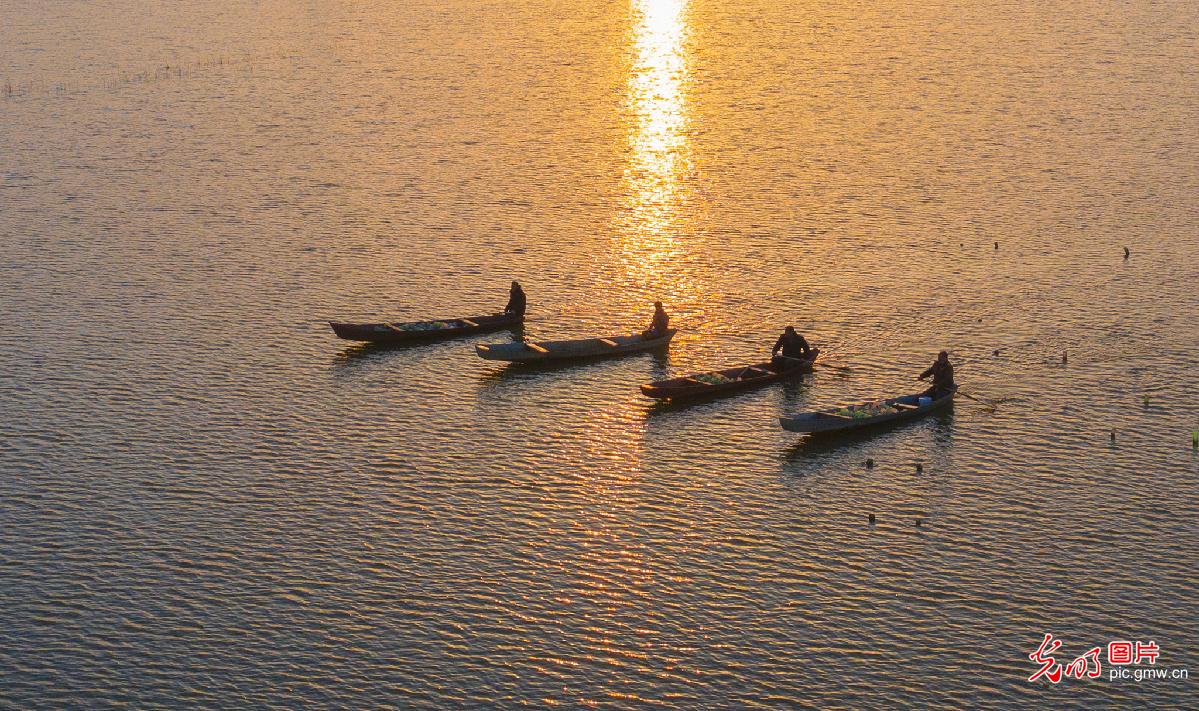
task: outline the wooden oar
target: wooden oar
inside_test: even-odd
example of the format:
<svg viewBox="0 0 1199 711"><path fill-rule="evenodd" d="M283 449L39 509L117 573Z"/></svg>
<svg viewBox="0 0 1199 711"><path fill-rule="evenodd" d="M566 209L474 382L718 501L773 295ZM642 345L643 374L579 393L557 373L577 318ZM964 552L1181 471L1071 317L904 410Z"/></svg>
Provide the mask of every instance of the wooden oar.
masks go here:
<svg viewBox="0 0 1199 711"><path fill-rule="evenodd" d="M818 360L812 365L817 366L830 368L846 372L852 372L852 367L826 362L830 359L835 359L840 356L835 352L829 353L820 352L819 355L824 357L824 360Z"/></svg>
<svg viewBox="0 0 1199 711"><path fill-rule="evenodd" d="M816 366L825 367L839 370L845 372L851 372L852 368L848 366L837 365L832 363L818 361L813 364Z"/></svg>
<svg viewBox="0 0 1199 711"><path fill-rule="evenodd" d="M851 368L847 366L841 366L817 360L812 364L815 366L827 367L844 371L851 371ZM787 360L791 360L801 362L807 362L807 359L797 358L779 355L778 357Z"/></svg>
<svg viewBox="0 0 1199 711"><path fill-rule="evenodd" d="M817 366L835 369L846 372L851 372L852 370L851 366L839 365L827 362L827 358L836 358L835 354L826 356L826 360L816 360L813 364L813 366Z"/></svg>
<svg viewBox="0 0 1199 711"><path fill-rule="evenodd" d="M993 402L988 402L973 396L958 389L955 393L988 407L993 410L997 409L997 404Z"/></svg>

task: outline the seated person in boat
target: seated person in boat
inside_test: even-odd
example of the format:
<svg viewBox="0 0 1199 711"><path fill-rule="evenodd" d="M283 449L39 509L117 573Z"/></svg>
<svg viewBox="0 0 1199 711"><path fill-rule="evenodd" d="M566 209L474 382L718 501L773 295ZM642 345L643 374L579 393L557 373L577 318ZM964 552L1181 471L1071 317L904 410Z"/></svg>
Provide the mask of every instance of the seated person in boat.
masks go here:
<svg viewBox="0 0 1199 711"><path fill-rule="evenodd" d="M655 310L650 328L642 333L643 339L648 340L665 336L669 328L669 322L670 318L663 308L662 302L656 301L654 304Z"/></svg>
<svg viewBox="0 0 1199 711"><path fill-rule="evenodd" d="M526 296L520 284L516 281L512 281L510 292L510 298L507 305L504 310L504 314L509 314L521 316L525 315L526 305Z"/></svg>
<svg viewBox="0 0 1199 711"><path fill-rule="evenodd" d="M935 400L950 394L955 388L954 379L954 370L946 351L941 351L933 365L916 378L922 380L932 375L932 387L922 394L931 397Z"/></svg>
<svg viewBox="0 0 1199 711"><path fill-rule="evenodd" d="M798 334L793 326L787 326L784 332L778 339L772 350L772 368L776 370L783 370L798 365L798 360L805 360L811 357L811 349L807 341L802 335ZM782 354L778 355L781 348Z"/></svg>

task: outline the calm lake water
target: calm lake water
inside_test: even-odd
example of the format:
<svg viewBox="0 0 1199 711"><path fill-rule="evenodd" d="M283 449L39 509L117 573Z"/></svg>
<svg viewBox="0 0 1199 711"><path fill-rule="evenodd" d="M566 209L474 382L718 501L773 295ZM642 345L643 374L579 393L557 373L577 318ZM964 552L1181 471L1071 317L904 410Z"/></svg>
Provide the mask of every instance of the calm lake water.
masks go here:
<svg viewBox="0 0 1199 711"><path fill-rule="evenodd" d="M1196 452L1199 285L1199 4L1187 0L814 3L712 0L355 2L302 0L78 3L5 0L0 16L0 707L828 707L1184 706L1195 702L1194 680L1109 681L1107 641L1157 641L1160 667L1199 673L1199 456ZM477 359L472 345L521 337L509 332L403 350L364 349L334 338L325 321L455 317L498 310L514 277L529 291L528 338L610 335L642 329L661 298L682 331L665 354L524 371ZM916 390L913 377L947 347L968 393L1003 402L993 410L964 399L943 416L862 436L810 442L778 428L779 415ZM656 406L637 392L640 382L761 359L788 322L853 368L687 408ZM1044 633L1062 639L1059 663L1103 645L1103 679L1027 682Z"/></svg>

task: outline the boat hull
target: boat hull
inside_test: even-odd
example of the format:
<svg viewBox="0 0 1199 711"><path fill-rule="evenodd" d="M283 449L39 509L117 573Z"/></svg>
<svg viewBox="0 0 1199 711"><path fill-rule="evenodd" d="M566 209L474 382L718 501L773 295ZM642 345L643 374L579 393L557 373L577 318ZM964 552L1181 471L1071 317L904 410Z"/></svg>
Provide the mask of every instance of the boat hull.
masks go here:
<svg viewBox="0 0 1199 711"><path fill-rule="evenodd" d="M378 323L353 323L329 322L336 335L342 339L387 344L399 344L432 341L473 334L491 332L519 325L524 319L523 315L503 314L496 314L438 321ZM418 328L422 326L430 326L443 323L447 327L433 328Z"/></svg>
<svg viewBox="0 0 1199 711"><path fill-rule="evenodd" d="M703 373L692 374L687 376L655 382L640 386L642 394L649 398L677 400L733 394L812 371L814 362L820 353L815 349L809 357L781 371L775 371L770 361ZM710 384L697 379L701 377L718 375L729 379L729 382Z"/></svg>
<svg viewBox="0 0 1199 711"><path fill-rule="evenodd" d="M919 418L949 406L953 401L954 393L942 397L924 406L918 406L918 399L923 392L884 400L889 405L893 406L897 404L910 406L895 412L872 417L856 418L836 416L833 410L817 411L779 419L783 429L791 432L816 434L857 430L887 423L900 422Z"/></svg>
<svg viewBox="0 0 1199 711"><path fill-rule="evenodd" d="M476 352L479 357L490 360L526 363L618 356L667 346L678 329L670 329L664 336L647 340L639 334L601 338L526 343L520 342L514 343L477 345Z"/></svg>

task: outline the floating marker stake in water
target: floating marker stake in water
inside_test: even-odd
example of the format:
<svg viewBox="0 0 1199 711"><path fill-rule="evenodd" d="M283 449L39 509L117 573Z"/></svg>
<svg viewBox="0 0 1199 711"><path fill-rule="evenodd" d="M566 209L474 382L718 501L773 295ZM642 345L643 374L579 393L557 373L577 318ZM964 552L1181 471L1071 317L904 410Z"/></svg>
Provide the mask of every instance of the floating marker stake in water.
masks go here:
<svg viewBox="0 0 1199 711"><path fill-rule="evenodd" d="M922 463L916 463L915 467L916 473L922 473L923 471L923 467Z"/></svg>
<svg viewBox="0 0 1199 711"><path fill-rule="evenodd" d="M999 249L999 244L996 240L996 242L994 242L994 249L997 250Z"/></svg>
<svg viewBox="0 0 1199 711"><path fill-rule="evenodd" d="M872 512L870 515L869 513L868 520L869 524L874 525L876 521L875 516Z"/></svg>
<svg viewBox="0 0 1199 711"><path fill-rule="evenodd" d="M1199 431L1192 432L1192 445L1194 449L1199 449Z"/></svg>
<svg viewBox="0 0 1199 711"><path fill-rule="evenodd" d="M871 458L866 460L865 464L866 468L873 468L874 464L874 460Z"/></svg>
<svg viewBox="0 0 1199 711"><path fill-rule="evenodd" d="M1130 255L1130 251L1128 247L1124 246L1124 258L1125 260L1129 259Z"/></svg>
<svg viewBox="0 0 1199 711"><path fill-rule="evenodd" d="M1116 441L1116 434L1115 430L1112 430L1110 436L1111 441L1114 442Z"/></svg>
<svg viewBox="0 0 1199 711"><path fill-rule="evenodd" d="M1068 362L1068 353L1067 351L1063 351L1062 358L1062 363L1065 364Z"/></svg>

